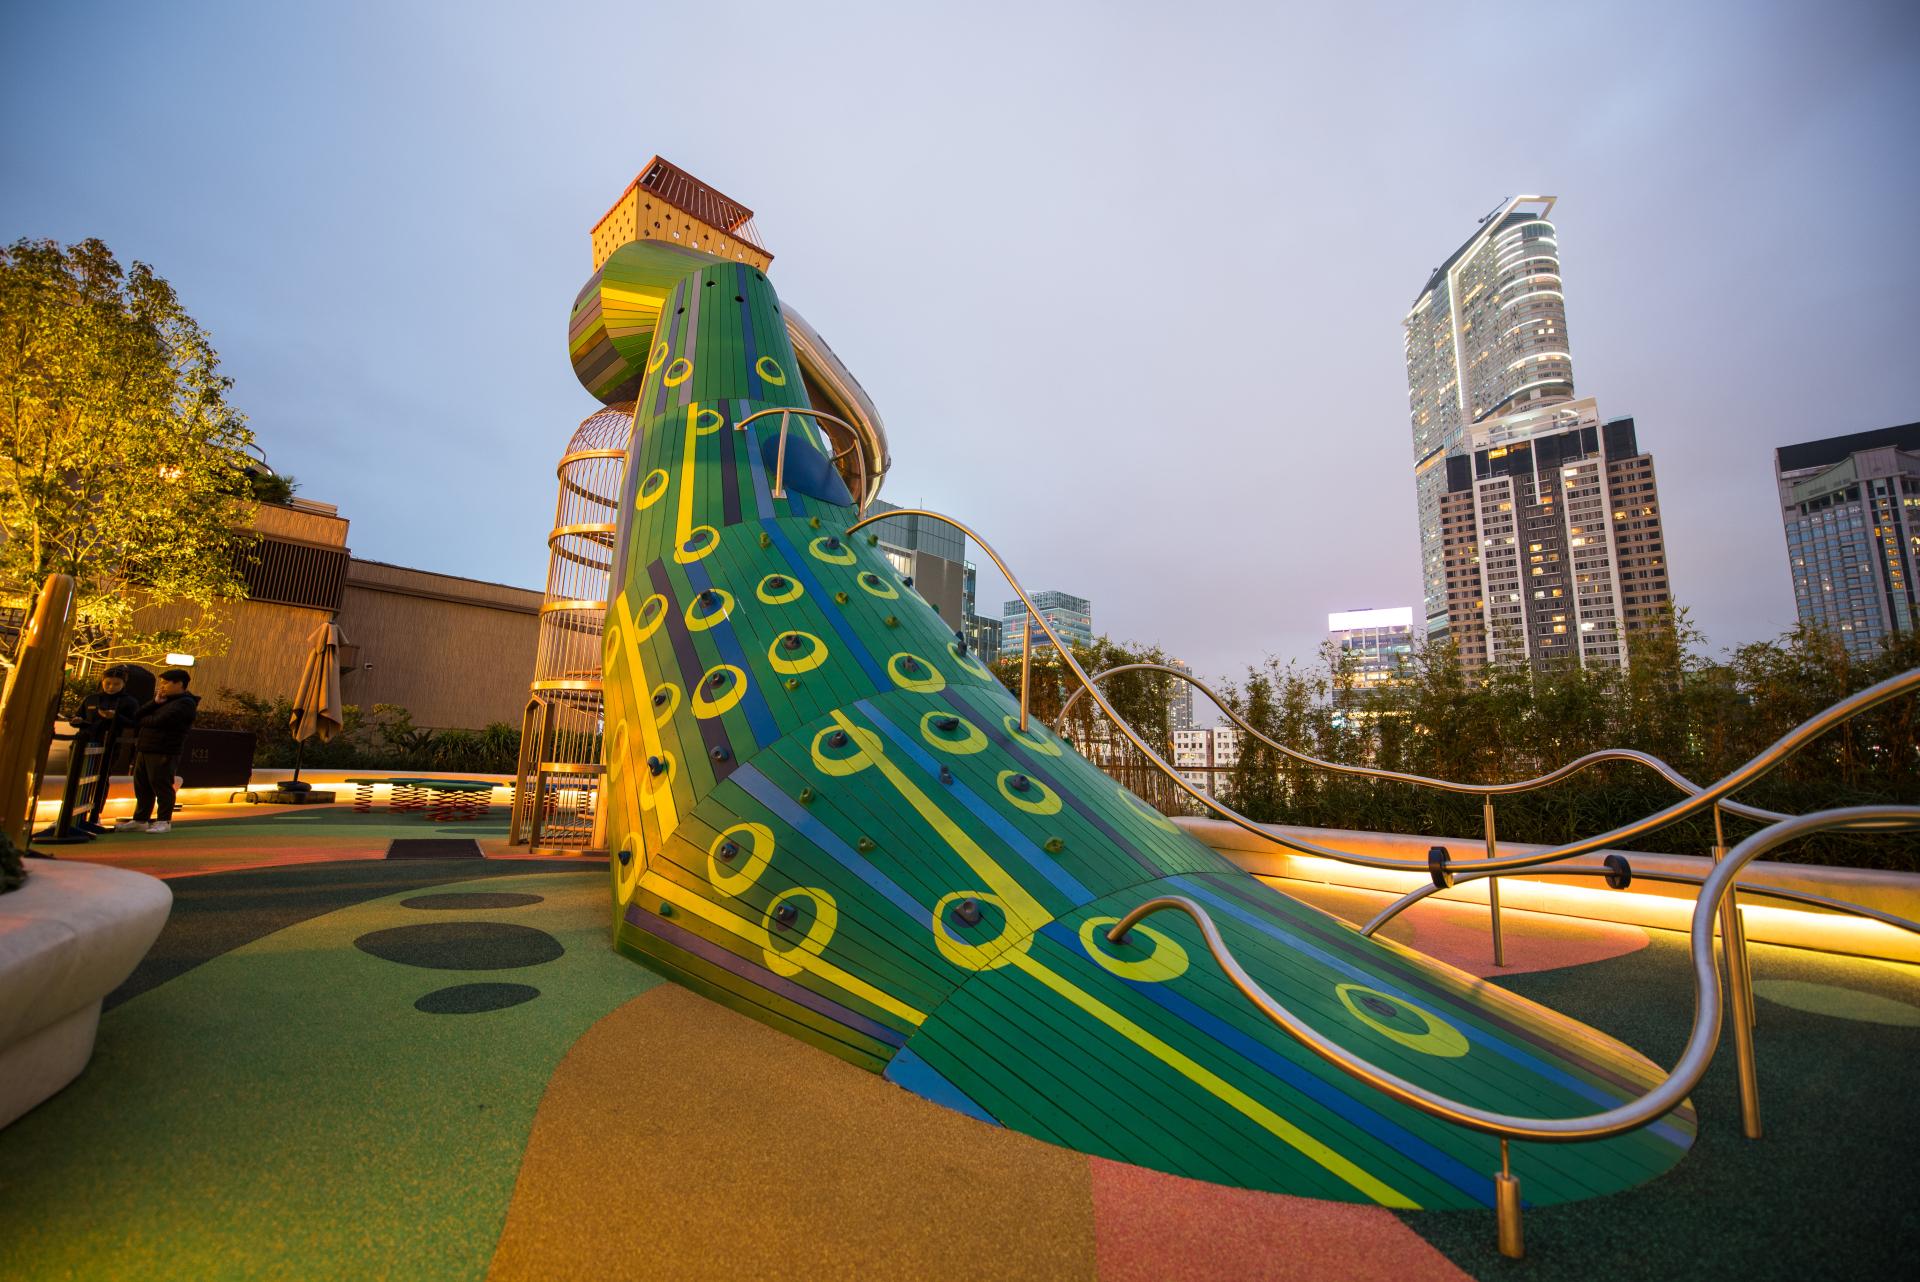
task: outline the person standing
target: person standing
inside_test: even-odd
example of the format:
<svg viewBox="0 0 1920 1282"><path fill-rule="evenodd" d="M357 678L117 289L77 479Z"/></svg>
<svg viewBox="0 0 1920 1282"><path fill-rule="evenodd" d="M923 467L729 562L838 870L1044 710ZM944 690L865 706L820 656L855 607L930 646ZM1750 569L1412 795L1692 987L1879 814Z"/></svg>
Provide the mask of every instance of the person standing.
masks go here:
<svg viewBox="0 0 1920 1282"><path fill-rule="evenodd" d="M127 671L123 666L116 665L106 669L101 678L99 689L84 699L72 720L77 732L70 761L83 761L87 743L98 741L101 745L99 770L90 794L76 810L80 812L79 827L99 834L108 830L98 824L108 793L114 757L118 754L121 738L133 732L140 703L126 688Z"/></svg>
<svg viewBox="0 0 1920 1282"><path fill-rule="evenodd" d="M189 692L190 672L175 668L160 674L154 700L139 708L133 769L136 803L135 815L116 824L117 829L157 833L169 831L175 800L174 782L178 759L197 712L198 696Z"/></svg>

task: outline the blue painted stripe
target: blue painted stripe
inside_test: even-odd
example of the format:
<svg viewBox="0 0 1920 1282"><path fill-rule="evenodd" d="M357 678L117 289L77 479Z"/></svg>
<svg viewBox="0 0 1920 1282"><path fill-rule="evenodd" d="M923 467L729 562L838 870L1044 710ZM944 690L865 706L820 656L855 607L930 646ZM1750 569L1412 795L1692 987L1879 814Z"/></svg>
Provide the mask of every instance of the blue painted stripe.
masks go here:
<svg viewBox="0 0 1920 1282"><path fill-rule="evenodd" d="M931 924L932 908L922 905L792 798L785 794L754 766L745 766L735 772L730 781L740 786L748 795L861 879L895 906L915 925Z"/></svg>
<svg viewBox="0 0 1920 1282"><path fill-rule="evenodd" d="M987 802L957 778L952 785L940 785L941 791L955 795L968 810L988 827L1065 896L1069 905L1078 906L1096 898L1094 894ZM932 757L878 710L871 700L861 700L854 705L878 726L930 779L937 783L940 766Z"/></svg>
<svg viewBox="0 0 1920 1282"><path fill-rule="evenodd" d="M749 438L746 450L758 516L764 522L772 519L774 515L769 482L754 437L763 425L756 423L749 426L744 434ZM748 416L752 411L750 406L754 403L743 398L732 401L734 421ZM629 507L634 498L629 495Z"/></svg>
<svg viewBox="0 0 1920 1282"><path fill-rule="evenodd" d="M1073 928L1057 921L1046 925L1041 932L1103 979L1120 982L1166 1010L1173 1017L1188 1024L1375 1139L1415 1161L1482 1205L1493 1205L1492 1177L1475 1169L1404 1128L1310 1070L1290 1060L1222 1018L1175 992L1167 982L1129 980L1106 971L1089 958Z"/></svg>
<svg viewBox="0 0 1920 1282"><path fill-rule="evenodd" d="M848 650L878 689L887 690L893 688L893 682L869 652L840 611L831 607L832 595L825 590L810 568L808 555L798 550L776 523L766 522L763 526L788 559L792 573L820 605L822 611L839 640Z"/></svg>
<svg viewBox="0 0 1920 1282"><path fill-rule="evenodd" d="M887 1079L933 1102L981 1121L997 1126L1002 1124L970 1097L910 1049L900 1049L882 1072Z"/></svg>
<svg viewBox="0 0 1920 1282"><path fill-rule="evenodd" d="M1318 947L1303 937L1282 928L1273 920L1257 915L1200 883L1198 878L1185 876L1168 879L1169 883L1285 944L1288 948L1356 981L1385 993L1436 1018L1441 1018L1428 1002L1417 1000L1390 976L1362 969ZM1606 1109L1619 1105L1622 1097L1608 1093L1555 1064L1529 1053L1500 1036L1470 1025L1460 1026L1446 1021L1473 1045L1492 1052L1534 1074L1543 1077ZM1658 1122L1647 1128L1684 1148L1689 1142L1667 1122Z"/></svg>
<svg viewBox="0 0 1920 1282"><path fill-rule="evenodd" d="M906 1033L876 1021L750 961L633 903L626 910L625 919L628 924L752 983L874 1039L896 1047L904 1045Z"/></svg>
<svg viewBox="0 0 1920 1282"><path fill-rule="evenodd" d="M778 724L758 684L753 679L753 669L729 618L706 630L725 660L739 669L748 687L741 702L758 747L770 746L782 737ZM692 563L684 569L696 594L714 586L703 559ZM736 608L746 608L736 596ZM752 590L742 585L742 594Z"/></svg>

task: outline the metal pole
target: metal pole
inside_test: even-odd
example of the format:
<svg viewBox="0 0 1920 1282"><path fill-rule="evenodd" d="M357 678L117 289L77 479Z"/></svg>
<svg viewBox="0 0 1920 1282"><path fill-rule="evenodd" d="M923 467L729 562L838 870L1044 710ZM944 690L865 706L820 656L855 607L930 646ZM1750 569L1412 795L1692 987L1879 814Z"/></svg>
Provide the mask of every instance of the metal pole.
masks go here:
<svg viewBox="0 0 1920 1282"><path fill-rule="evenodd" d="M1028 719L1031 647L1034 618L1030 610L1023 624L1023 642L1020 691L1020 731L1025 734L1028 729Z"/></svg>
<svg viewBox="0 0 1920 1282"><path fill-rule="evenodd" d="M1753 1029L1753 1014L1751 978L1734 887L1730 886L1719 907L1721 940L1728 971L1728 998L1732 1016L1741 1105L1743 1134L1749 1139L1762 1138ZM1721 810L1717 802L1713 807L1715 834L1713 861L1718 865L1727 855Z"/></svg>
<svg viewBox="0 0 1920 1282"><path fill-rule="evenodd" d="M535 753L532 774L532 795L528 805L528 844L532 847L541 846L546 795L546 772L541 768L546 759L553 704L543 700L536 718Z"/></svg>
<svg viewBox="0 0 1920 1282"><path fill-rule="evenodd" d="M1520 1181L1510 1173L1509 1142L1504 1136L1500 1141L1501 1171L1495 1176L1498 1244L1498 1249L1503 1256L1515 1259L1524 1258L1524 1240L1521 1213Z"/></svg>
<svg viewBox="0 0 1920 1282"><path fill-rule="evenodd" d="M1487 877L1490 904L1493 958L1496 966L1504 968L1504 949L1500 903L1497 877ZM1497 858L1496 822L1493 800L1489 796L1483 802L1483 820L1487 858L1492 859Z"/></svg>
<svg viewBox="0 0 1920 1282"><path fill-rule="evenodd" d="M784 498L784 465L787 447L790 418L790 414L783 409L781 417L781 429L778 444L774 485L771 498Z"/></svg>

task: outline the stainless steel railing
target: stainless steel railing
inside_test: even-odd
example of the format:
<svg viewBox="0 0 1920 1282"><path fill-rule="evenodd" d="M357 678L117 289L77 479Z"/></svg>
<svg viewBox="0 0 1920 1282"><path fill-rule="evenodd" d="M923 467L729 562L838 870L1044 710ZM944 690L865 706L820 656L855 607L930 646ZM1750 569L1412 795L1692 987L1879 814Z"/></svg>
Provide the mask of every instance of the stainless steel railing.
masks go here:
<svg viewBox="0 0 1920 1282"><path fill-rule="evenodd" d="M1188 898L1173 896L1147 900L1124 916L1107 932L1110 943L1124 946L1130 928L1145 918L1168 909L1183 912L1198 924L1213 958L1237 989L1270 1021L1326 1063L1393 1099L1436 1118L1500 1138L1501 1172L1495 1176L1501 1252L1517 1257L1523 1253L1518 1179L1511 1174L1508 1141L1574 1142L1618 1135L1649 1124L1677 1107L1697 1084L1712 1060L1720 1034L1723 1000L1719 968L1713 950L1714 922L1742 867L1761 854L1814 831L1868 825L1885 828L1920 828L1920 807L1879 806L1836 809L1785 819L1744 839L1704 880L1689 926L1690 955L1695 981L1693 1025L1682 1055L1663 1080L1640 1097L1599 1113L1569 1118L1538 1118L1495 1112L1437 1094L1346 1050L1314 1029L1272 997L1239 963L1205 909ZM1905 929L1920 930L1914 923L1891 919ZM1476 868L1469 877L1493 876Z"/></svg>
<svg viewBox="0 0 1920 1282"><path fill-rule="evenodd" d="M1148 914L1170 909L1186 912L1200 925L1215 958L1235 984L1269 1019L1335 1067L1414 1108L1500 1137L1501 1171L1495 1176L1500 1250L1514 1257L1522 1255L1519 1181L1511 1172L1508 1144L1512 1138L1566 1141L1601 1138L1646 1125L1679 1104L1703 1074L1717 1044L1722 996L1712 946L1714 916L1718 914L1728 962L1744 1129L1750 1139L1760 1136L1753 1038L1753 999L1744 936L1734 897L1738 871L1758 855L1810 832L1836 828L1920 828L1920 807L1858 806L1793 817L1725 800L1825 732L1863 712L1920 688L1920 668L1852 694L1794 728L1753 758L1711 785L1697 786L1660 759L1623 749L1606 752L1651 767L1690 794L1681 801L1595 837L1524 855L1498 856L1489 808L1487 828L1488 858L1466 869L1360 855L1270 831L1191 785L1116 711L1098 687L1098 679L1085 672L999 554L976 531L950 516L927 509L902 509L854 522L848 534L886 516L915 515L942 521L972 540L1003 574L1028 612L1019 696L1021 729L1026 730L1033 625L1038 625L1099 710L1146 759L1203 806L1270 844L1361 866L1427 873L1432 883L1399 908L1466 876L1470 880L1537 868L1605 848L1712 807L1716 825L1715 869L1703 879L1690 925L1690 949L1697 980L1694 1025L1681 1059L1663 1082L1637 1101L1579 1119L1542 1119L1495 1113L1438 1096L1341 1049L1280 1006L1236 962L1203 908L1184 897L1160 897L1139 905L1108 932L1109 941L1123 943L1128 929ZM1197 685L1251 734L1286 754L1345 773L1369 774L1489 796L1544 786L1606 756L1591 754L1537 779L1497 785L1468 785L1321 761L1296 752L1245 725L1210 689L1185 673L1164 669ZM1719 833L1722 808L1770 823L1728 852ZM1917 931L1917 923L1839 901L1804 895L1803 900ZM1605 869L1551 869L1547 875L1604 874ZM1390 911L1367 926L1369 933L1392 916ZM1650 880L1683 880L1654 874Z"/></svg>
<svg viewBox="0 0 1920 1282"><path fill-rule="evenodd" d="M821 428L822 434L832 444L831 437L823 425L830 423L845 429L850 435L849 443L829 457L838 471L839 461L852 453L859 466L860 484L855 493L856 514L863 514L869 504L868 492L870 479L866 456L861 448L860 429L845 420L827 412L798 407L772 407L752 414L738 421L735 430L744 431L757 420L776 414L781 416L774 477L771 498L785 498L784 471L791 416L811 417Z"/></svg>

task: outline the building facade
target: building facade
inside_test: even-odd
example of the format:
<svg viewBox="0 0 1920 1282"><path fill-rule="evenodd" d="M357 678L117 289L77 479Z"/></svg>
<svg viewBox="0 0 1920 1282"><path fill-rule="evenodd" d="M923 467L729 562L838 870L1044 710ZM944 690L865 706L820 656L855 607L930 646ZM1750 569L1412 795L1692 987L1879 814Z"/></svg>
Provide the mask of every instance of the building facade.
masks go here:
<svg viewBox="0 0 1920 1282"><path fill-rule="evenodd" d="M1227 774L1238 761L1240 746L1240 732L1236 726L1221 726L1208 728L1176 728L1173 733L1173 764L1183 779L1212 797L1226 792Z"/></svg>
<svg viewBox="0 0 1920 1282"><path fill-rule="evenodd" d="M1440 509L1447 490L1444 460L1465 450L1468 430L1489 418L1548 405L1573 397L1573 379L1556 229L1548 219L1555 197L1514 197L1495 209L1463 244L1432 273L1403 322L1422 562L1426 635L1434 638L1449 631Z"/></svg>
<svg viewBox="0 0 1920 1282"><path fill-rule="evenodd" d="M1343 660L1352 660L1355 684L1351 693L1364 698L1365 692L1405 678L1410 670L1414 640L1413 611L1410 606L1330 613L1328 617L1329 640Z"/></svg>
<svg viewBox="0 0 1920 1282"><path fill-rule="evenodd" d="M1470 451L1446 459L1447 485L1441 510L1444 583L1449 635L1469 671L1494 663L1560 663L1625 668L1628 636L1664 616L1672 602L1653 459L1640 450L1632 418L1600 422L1594 400L1588 399L1495 420L1469 434Z"/></svg>
<svg viewBox="0 0 1920 1282"><path fill-rule="evenodd" d="M267 698L293 694L303 671L314 631L330 620L339 626L342 701L370 711L375 703L405 707L417 727L478 729L496 721L519 725L538 640L541 592L356 558L347 547L349 523L333 505L297 498L290 504L259 503L251 531L235 554L247 597L218 606L219 626L229 642L220 654L195 656L192 685L210 708L220 708L225 690ZM140 612L141 627L163 627L179 606L159 605Z"/></svg>
<svg viewBox="0 0 1920 1282"><path fill-rule="evenodd" d="M1050 627L1068 645L1090 645L1094 638L1091 601L1057 590L1032 593L1034 606ZM1024 645L1028 618L1026 609L1019 599L1004 602L1001 624L1001 647L1008 652L1016 652ZM1035 647L1049 644L1045 631L1036 628L1033 639Z"/></svg>
<svg viewBox="0 0 1920 1282"><path fill-rule="evenodd" d="M878 520L866 530L876 535L888 560L958 633L965 627L968 566L965 561L965 538L946 523L915 515L905 515ZM877 499L867 508L870 516L900 510L898 506Z"/></svg>
<svg viewBox="0 0 1920 1282"><path fill-rule="evenodd" d="M1798 620L1836 634L1854 659L1868 660L1892 634L1920 630L1920 596L1914 580L1920 572L1920 422L1776 448L1774 464Z"/></svg>

